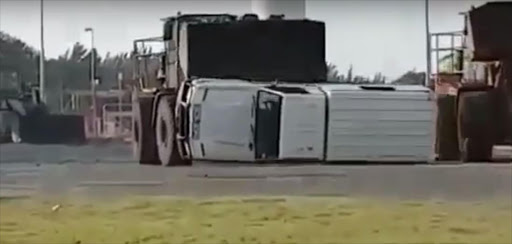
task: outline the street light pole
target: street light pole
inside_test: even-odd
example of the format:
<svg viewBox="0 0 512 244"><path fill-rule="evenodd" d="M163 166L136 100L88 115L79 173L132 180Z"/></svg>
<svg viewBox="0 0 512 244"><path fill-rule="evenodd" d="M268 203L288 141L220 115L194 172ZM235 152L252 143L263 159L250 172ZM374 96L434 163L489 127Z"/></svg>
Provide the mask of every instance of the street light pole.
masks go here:
<svg viewBox="0 0 512 244"><path fill-rule="evenodd" d="M427 69L425 73L426 74L425 81L425 86L428 86L430 81L431 71L431 39L429 21L429 0L425 0L425 15L426 35L426 53Z"/></svg>
<svg viewBox="0 0 512 244"><path fill-rule="evenodd" d="M97 120L97 113L96 92L96 88L95 67L95 62L94 41L94 32L92 28L86 28L85 30L86 32L90 32L91 37L90 58L91 85L92 102L93 124L93 133L96 138L98 136L97 123L96 118Z"/></svg>
<svg viewBox="0 0 512 244"><path fill-rule="evenodd" d="M43 0L40 0L40 32L41 51L39 59L40 64L39 71L39 92L41 101L46 104L45 83L45 67L44 62L45 58L44 45L44 20L43 9L44 5L43 4Z"/></svg>

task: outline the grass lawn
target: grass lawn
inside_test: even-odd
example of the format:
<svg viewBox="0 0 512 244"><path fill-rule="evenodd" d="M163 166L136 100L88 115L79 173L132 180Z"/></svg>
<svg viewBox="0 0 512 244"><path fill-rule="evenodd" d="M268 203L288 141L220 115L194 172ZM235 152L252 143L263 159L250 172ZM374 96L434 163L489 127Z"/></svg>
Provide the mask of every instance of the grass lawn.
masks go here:
<svg viewBox="0 0 512 244"><path fill-rule="evenodd" d="M258 198L222 198L204 199L164 198L148 197L117 200L64 200L57 202L45 200L0 200L0 244L87 243L245 243L501 243L512 243L512 206L510 201L500 201L480 203L405 202L363 199L329 198ZM51 208L60 203L60 208L54 211Z"/></svg>

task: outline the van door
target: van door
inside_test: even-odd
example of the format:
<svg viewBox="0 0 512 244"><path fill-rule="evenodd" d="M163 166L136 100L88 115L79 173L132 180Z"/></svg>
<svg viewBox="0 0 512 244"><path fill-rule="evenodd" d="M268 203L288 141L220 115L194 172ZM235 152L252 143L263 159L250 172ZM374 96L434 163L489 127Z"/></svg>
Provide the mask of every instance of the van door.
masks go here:
<svg viewBox="0 0 512 244"><path fill-rule="evenodd" d="M279 142L280 128L281 112L282 98L280 95L266 91L260 90L257 94L257 98L255 132L255 159L277 159L279 155Z"/></svg>

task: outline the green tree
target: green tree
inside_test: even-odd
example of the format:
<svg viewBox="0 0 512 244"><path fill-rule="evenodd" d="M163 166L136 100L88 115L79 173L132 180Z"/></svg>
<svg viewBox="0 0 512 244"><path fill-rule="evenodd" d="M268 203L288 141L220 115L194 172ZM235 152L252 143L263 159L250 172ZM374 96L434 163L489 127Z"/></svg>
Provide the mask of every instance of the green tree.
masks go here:
<svg viewBox="0 0 512 244"><path fill-rule="evenodd" d="M376 84L385 84L386 78L387 77L383 76L381 72L379 72L375 74L371 82L371 83Z"/></svg>
<svg viewBox="0 0 512 244"><path fill-rule="evenodd" d="M31 47L22 41L4 32L0 31L0 88L17 89L23 85L27 85L31 83L37 83L38 79L38 61L39 57L37 52Z"/></svg>
<svg viewBox="0 0 512 244"><path fill-rule="evenodd" d="M354 82L353 75L353 65L351 64L348 71L347 72L347 78L345 82L352 83Z"/></svg>
<svg viewBox="0 0 512 244"><path fill-rule="evenodd" d="M327 81L336 82L342 81L341 80L341 75L340 75L337 67L335 64L327 62Z"/></svg>
<svg viewBox="0 0 512 244"><path fill-rule="evenodd" d="M425 81L425 72L418 72L417 73L415 69L408 71L397 79L393 81L392 80L392 84L401 85L423 85Z"/></svg>
<svg viewBox="0 0 512 244"><path fill-rule="evenodd" d="M63 87L67 89L88 89L90 86L90 63L83 55L87 53L87 49L80 43L75 43L72 48L67 50L63 55L61 55L56 59L52 59L48 61L49 64L47 68L48 72L48 85L53 88Z"/></svg>

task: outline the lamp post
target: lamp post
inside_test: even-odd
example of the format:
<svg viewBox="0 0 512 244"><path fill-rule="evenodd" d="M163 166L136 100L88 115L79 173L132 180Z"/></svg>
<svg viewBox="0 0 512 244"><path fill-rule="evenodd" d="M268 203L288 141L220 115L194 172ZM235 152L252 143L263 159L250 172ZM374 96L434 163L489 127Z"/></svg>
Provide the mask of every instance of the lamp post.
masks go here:
<svg viewBox="0 0 512 244"><path fill-rule="evenodd" d="M94 32L92 28L88 27L89 28L85 28L85 32L90 32L91 39L90 56L90 61L91 83L92 104L93 110L92 108L93 116L93 134L95 137L98 136L97 123L96 119L97 117L97 113L96 92L96 88L95 67L95 62L94 41Z"/></svg>
<svg viewBox="0 0 512 244"><path fill-rule="evenodd" d="M44 48L44 30L43 26L44 26L43 4L43 0L41 0L40 3L40 39L41 51L39 59L40 64L39 71L39 96L42 102L46 104L45 83L45 72L44 61L45 57Z"/></svg>
<svg viewBox="0 0 512 244"><path fill-rule="evenodd" d="M426 57L427 65L426 67L427 69L425 73L426 74L425 81L425 86L428 86L430 81L431 71L431 38L430 34L429 17L429 0L425 0L425 15L426 35Z"/></svg>

